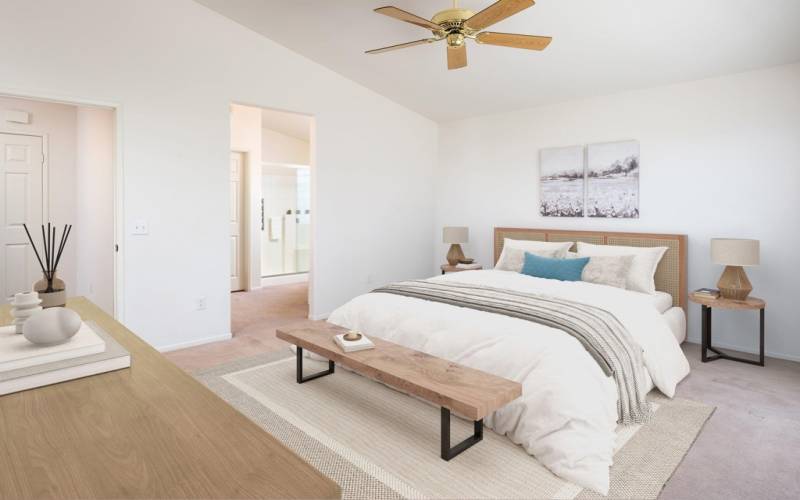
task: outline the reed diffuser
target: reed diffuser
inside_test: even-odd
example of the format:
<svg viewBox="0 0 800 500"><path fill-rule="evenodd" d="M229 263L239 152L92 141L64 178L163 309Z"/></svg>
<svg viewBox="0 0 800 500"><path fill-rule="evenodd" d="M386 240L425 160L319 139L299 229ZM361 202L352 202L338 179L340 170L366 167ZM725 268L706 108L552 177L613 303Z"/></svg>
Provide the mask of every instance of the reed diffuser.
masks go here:
<svg viewBox="0 0 800 500"><path fill-rule="evenodd" d="M23 226L39 263L43 274L43 279L33 285L34 291L38 292L44 308L64 306L66 302L66 284L55 276L65 247L71 232L72 225L65 225L59 240L58 231L56 227L48 222L47 226L42 225L42 252L40 253L26 225Z"/></svg>

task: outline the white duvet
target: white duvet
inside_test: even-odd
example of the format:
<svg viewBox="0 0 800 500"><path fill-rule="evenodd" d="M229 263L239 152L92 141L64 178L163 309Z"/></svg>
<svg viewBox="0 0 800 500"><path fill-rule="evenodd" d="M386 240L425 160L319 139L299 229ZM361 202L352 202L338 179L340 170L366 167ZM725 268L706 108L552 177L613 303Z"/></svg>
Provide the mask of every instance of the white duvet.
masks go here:
<svg viewBox="0 0 800 500"><path fill-rule="evenodd" d="M606 376L577 340L560 330L519 319L391 294L374 293L358 296L332 313L328 321L443 358L520 382L524 395L485 419L485 425L520 445L558 476L606 495L609 487L609 468L612 464L617 416L617 389L613 379ZM689 373L689 364L662 316L644 294L583 282L565 282L536 278L513 272L489 270L447 274L433 280L453 281L555 296L604 308L616 316L642 348L645 367L654 385L666 395L672 398L677 384Z"/></svg>

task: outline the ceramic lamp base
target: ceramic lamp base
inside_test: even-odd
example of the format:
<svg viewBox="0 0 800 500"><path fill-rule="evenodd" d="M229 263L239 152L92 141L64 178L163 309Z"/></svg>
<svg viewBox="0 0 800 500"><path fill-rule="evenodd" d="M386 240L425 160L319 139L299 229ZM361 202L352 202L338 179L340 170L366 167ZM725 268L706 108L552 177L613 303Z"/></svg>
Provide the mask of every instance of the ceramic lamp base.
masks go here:
<svg viewBox="0 0 800 500"><path fill-rule="evenodd" d="M726 266L718 282L717 286L720 291L720 296L727 299L744 301L752 290L752 286L742 266Z"/></svg>
<svg viewBox="0 0 800 500"><path fill-rule="evenodd" d="M461 244L451 244L451 246L446 257L447 261L452 266L458 265L459 261L465 259L465 256L460 245Z"/></svg>

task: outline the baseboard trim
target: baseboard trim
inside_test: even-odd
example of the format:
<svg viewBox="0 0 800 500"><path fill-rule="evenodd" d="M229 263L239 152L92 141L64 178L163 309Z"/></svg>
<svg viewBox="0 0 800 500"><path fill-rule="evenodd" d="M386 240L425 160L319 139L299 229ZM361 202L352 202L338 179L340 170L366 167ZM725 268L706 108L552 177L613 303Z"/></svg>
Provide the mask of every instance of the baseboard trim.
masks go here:
<svg viewBox="0 0 800 500"><path fill-rule="evenodd" d="M745 347L723 342L718 342L712 339L712 345L723 349L736 351L749 354L758 355L758 350L751 347ZM765 357L797 362L800 362L800 356L790 355L772 352L765 349ZM701 339L687 338L686 342L701 345Z"/></svg>
<svg viewBox="0 0 800 500"><path fill-rule="evenodd" d="M317 314L309 314L309 319L316 321L322 320L326 320L330 315L332 313L328 312L327 313Z"/></svg>
<svg viewBox="0 0 800 500"><path fill-rule="evenodd" d="M298 273L300 274L295 274L280 276L262 277L261 282L261 287L277 286L289 284L308 282L309 278L308 273Z"/></svg>
<svg viewBox="0 0 800 500"><path fill-rule="evenodd" d="M229 340L233 337L231 333L226 333L226 334L215 336L211 336L195 340L162 346L157 347L157 351L164 353L202 345L215 342Z"/></svg>

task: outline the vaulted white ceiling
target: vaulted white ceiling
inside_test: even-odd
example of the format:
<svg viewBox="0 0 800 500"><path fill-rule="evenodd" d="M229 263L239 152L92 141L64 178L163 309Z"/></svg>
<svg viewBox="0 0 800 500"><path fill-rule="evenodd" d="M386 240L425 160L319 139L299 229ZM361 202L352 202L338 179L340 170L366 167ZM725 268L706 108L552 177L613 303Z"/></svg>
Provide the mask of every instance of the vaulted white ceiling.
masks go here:
<svg viewBox="0 0 800 500"><path fill-rule="evenodd" d="M391 4L425 18L452 6L452 0L196 0L210 8L319 63L399 103L439 122L544 104L704 78L792 62L800 60L800 0L538 0L535 6L490 28L494 31L553 36L553 41L545 51L539 52L468 43L469 67L448 72L444 42L375 55L364 55L365 50L430 37L429 31L371 12L378 7ZM477 12L494 2L490 0L461 0L461 6Z"/></svg>

